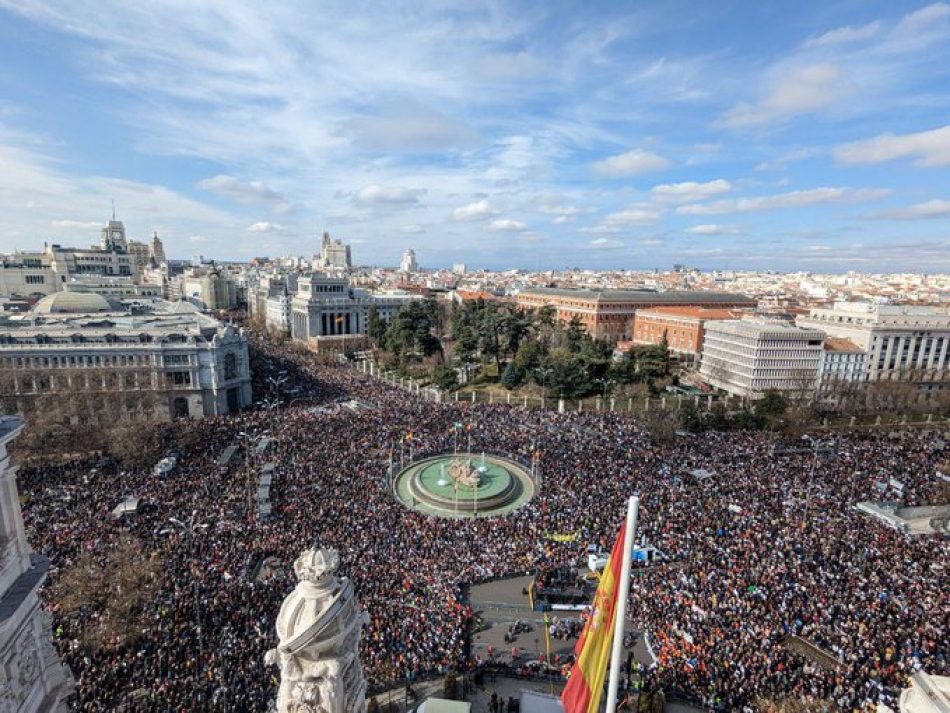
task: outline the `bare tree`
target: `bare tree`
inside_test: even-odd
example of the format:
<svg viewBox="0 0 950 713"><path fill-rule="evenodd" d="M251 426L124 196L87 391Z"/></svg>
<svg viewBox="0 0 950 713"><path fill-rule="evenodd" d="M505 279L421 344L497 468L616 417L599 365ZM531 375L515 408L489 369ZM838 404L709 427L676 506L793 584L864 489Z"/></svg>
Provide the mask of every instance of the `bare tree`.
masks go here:
<svg viewBox="0 0 950 713"><path fill-rule="evenodd" d="M64 569L51 589L53 607L65 616L78 616L84 619L83 640L87 646L98 648L117 648L133 638L147 623L145 603L154 597L159 587L162 564L157 552L145 553L141 542L132 537L120 541L104 553L84 552L74 564Z"/></svg>

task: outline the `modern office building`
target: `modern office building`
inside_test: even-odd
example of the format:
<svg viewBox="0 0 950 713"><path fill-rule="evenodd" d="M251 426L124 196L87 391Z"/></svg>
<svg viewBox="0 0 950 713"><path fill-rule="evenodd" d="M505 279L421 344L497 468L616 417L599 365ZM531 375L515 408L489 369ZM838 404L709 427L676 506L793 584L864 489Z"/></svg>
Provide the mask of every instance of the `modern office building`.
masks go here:
<svg viewBox="0 0 950 713"><path fill-rule="evenodd" d="M705 291L680 291L658 292L647 290L591 290L548 288L535 288L521 292L517 297L518 307L534 310L547 306L555 308L558 321L566 324L576 317L583 325L590 336L615 342L634 340L634 318L639 310L661 307L700 307L722 309L734 309L755 308L756 300L740 294Z"/></svg>
<svg viewBox="0 0 950 713"><path fill-rule="evenodd" d="M757 399L767 390L807 393L813 392L817 385L823 352L824 334L818 330L799 327L788 322L758 318L714 321L706 324L700 371L702 378L710 384L731 394Z"/></svg>
<svg viewBox="0 0 950 713"><path fill-rule="evenodd" d="M400 265L399 271L403 273L410 274L414 273L418 271L418 266L415 253L413 249L407 249L403 255Z"/></svg>

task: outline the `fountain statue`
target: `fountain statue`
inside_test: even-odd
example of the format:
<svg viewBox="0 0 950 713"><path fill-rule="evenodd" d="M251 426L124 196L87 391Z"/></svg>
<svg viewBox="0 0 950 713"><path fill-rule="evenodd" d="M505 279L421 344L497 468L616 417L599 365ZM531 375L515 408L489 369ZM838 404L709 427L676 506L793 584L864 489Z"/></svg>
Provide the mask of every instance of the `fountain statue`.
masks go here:
<svg viewBox="0 0 950 713"><path fill-rule="evenodd" d="M280 681L277 704L277 713L362 713L365 707L366 684L358 656L359 639L362 625L368 621L368 615L360 610L355 598L353 584L348 578L334 575L340 560L336 550L319 548L315 546L302 553L293 564L299 583L283 602L277 620L278 646L265 654L265 663L280 667Z"/></svg>
<svg viewBox="0 0 950 713"><path fill-rule="evenodd" d="M479 487L481 479L481 474L471 466L471 461L455 458L448 467L448 474L451 479L455 481L456 487L460 485L474 489Z"/></svg>

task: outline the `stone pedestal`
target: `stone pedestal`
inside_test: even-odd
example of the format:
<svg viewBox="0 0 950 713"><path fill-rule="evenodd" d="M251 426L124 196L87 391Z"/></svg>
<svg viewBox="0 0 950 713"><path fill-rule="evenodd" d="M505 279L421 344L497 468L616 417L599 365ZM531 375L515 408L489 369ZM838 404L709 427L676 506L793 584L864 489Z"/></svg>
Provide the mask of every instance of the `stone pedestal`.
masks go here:
<svg viewBox="0 0 950 713"><path fill-rule="evenodd" d="M359 641L362 626L367 620L366 614L359 609L351 580L334 575L340 559L335 550L312 547L298 557L293 565L299 582L282 604L277 620L278 646L265 654L265 663L279 666L281 680L278 692L277 713L364 713L366 685L358 655Z"/></svg>
<svg viewBox="0 0 950 713"><path fill-rule="evenodd" d="M12 466L6 448L23 427L20 417L0 416L0 710L4 713L63 712L67 710L64 700L72 691L74 683L70 670L60 662L52 643L51 618L41 607L37 592L47 576L49 561L31 551L25 536L15 478L16 468Z"/></svg>

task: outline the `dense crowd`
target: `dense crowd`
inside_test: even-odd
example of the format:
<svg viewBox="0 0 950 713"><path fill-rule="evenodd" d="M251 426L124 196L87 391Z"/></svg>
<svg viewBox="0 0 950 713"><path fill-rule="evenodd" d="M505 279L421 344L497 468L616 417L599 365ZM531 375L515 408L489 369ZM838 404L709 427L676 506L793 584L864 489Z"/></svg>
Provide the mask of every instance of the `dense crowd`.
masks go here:
<svg viewBox="0 0 950 713"><path fill-rule="evenodd" d="M852 502L881 497L877 484L899 477L908 503L927 500L940 456L934 435L907 433L893 440L865 432L824 435L824 451L781 454L768 433L704 433L657 445L632 422L610 414L558 414L497 405L428 402L344 366L319 366L290 347L258 342L257 389L280 389L283 406L181 424L178 467L166 476L154 475L150 462L130 473L102 463L79 462L21 470L18 485L29 497L24 514L33 546L53 560L52 583L85 553L107 553L111 545L130 535L161 560L161 584L136 635L113 646L91 647L82 634L101 614L53 610L58 647L77 678L77 710L264 711L275 695L277 670L265 667L262 655L275 644L274 621L281 602L295 583L290 563L311 542L339 549L342 573L352 578L369 617L360 652L371 688L380 689L412 677L471 666L465 643L473 613L460 594L463 583L580 562L589 542L609 548L620 524L627 495L642 494L641 532L674 562L634 571L629 616L646 632L660 664L654 675L663 686L722 709L738 709L759 697L824 699L847 711L894 698L914 669L950 674L947 540L906 537L851 509ZM543 482L538 497L507 517L459 521L434 518L404 509L389 493L388 462L410 431L416 456L452 449L455 423L471 424L473 451L501 452L523 461L538 449ZM267 462L276 463L272 520L258 521L251 495L256 472ZM796 635L836 656L838 668L822 665L787 646L788 635ZM143 499L138 514L115 520L110 512L126 493ZM214 462L231 442L242 446L229 468ZM338 403L345 396L370 407L354 411ZM704 468L714 476L698 484L688 474ZM266 433L272 446L260 454L255 446ZM577 533L577 540L549 538L550 533ZM191 529L168 526L173 516Z"/></svg>

